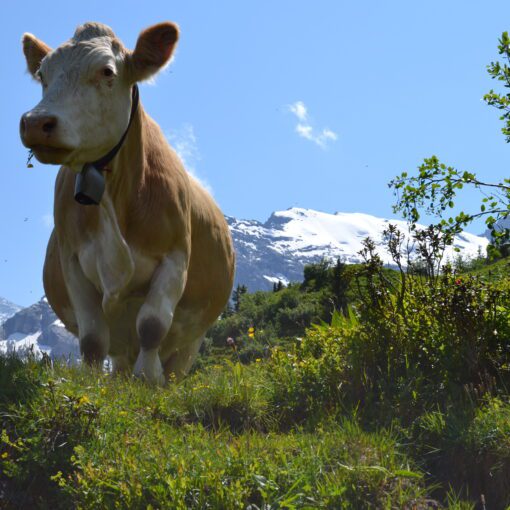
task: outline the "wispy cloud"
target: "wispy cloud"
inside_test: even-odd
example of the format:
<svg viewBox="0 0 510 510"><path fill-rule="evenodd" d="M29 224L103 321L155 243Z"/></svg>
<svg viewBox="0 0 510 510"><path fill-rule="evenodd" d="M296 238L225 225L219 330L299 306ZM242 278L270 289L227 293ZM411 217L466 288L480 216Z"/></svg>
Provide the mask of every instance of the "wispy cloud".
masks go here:
<svg viewBox="0 0 510 510"><path fill-rule="evenodd" d="M293 114L294 114L298 121L295 130L299 136L313 142L321 148L326 149L329 143L335 142L339 136L335 132L328 128L324 128L318 131L313 126L309 118L307 106L302 101L298 101L288 106L288 111Z"/></svg>
<svg viewBox="0 0 510 510"><path fill-rule="evenodd" d="M308 113L307 114L307 109L305 105L302 101L297 101L296 103L289 105L289 111L294 114L295 114L299 121L307 121Z"/></svg>
<svg viewBox="0 0 510 510"><path fill-rule="evenodd" d="M198 148L197 140L192 124L186 123L179 128L167 133L167 138L177 153L188 173L205 188L208 192L212 194L212 189L208 182L197 175L196 166L200 159L200 154Z"/></svg>

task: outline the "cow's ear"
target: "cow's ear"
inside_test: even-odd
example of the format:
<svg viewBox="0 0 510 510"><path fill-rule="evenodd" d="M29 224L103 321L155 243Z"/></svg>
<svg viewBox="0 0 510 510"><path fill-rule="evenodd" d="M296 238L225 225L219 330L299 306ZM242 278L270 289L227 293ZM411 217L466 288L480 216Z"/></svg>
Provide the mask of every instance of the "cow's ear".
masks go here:
<svg viewBox="0 0 510 510"><path fill-rule="evenodd" d="M135 49L131 55L131 71L133 81L141 81L149 78L161 69L169 61L171 57L179 37L179 30L176 24L169 22L164 22L152 26L144 30L139 36Z"/></svg>
<svg viewBox="0 0 510 510"><path fill-rule="evenodd" d="M37 77L36 73L39 69L41 62L44 58L51 50L51 48L31 34L29 33L24 33L22 40L23 50L27 63L28 69L32 76Z"/></svg>

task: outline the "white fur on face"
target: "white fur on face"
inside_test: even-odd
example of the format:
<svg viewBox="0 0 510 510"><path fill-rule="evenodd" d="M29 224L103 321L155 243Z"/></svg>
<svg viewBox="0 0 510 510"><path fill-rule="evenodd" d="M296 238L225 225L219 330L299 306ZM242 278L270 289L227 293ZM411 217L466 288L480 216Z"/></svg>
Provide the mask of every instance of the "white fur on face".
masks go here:
<svg viewBox="0 0 510 510"><path fill-rule="evenodd" d="M43 87L43 99L31 112L57 116L56 142L73 150L65 164L76 170L80 170L82 165L100 158L117 144L128 124L131 105L131 87L124 75L124 55L112 41L111 36L104 35L86 39L72 39L52 52L42 61L39 74ZM112 76L105 75L105 69L112 69Z"/></svg>

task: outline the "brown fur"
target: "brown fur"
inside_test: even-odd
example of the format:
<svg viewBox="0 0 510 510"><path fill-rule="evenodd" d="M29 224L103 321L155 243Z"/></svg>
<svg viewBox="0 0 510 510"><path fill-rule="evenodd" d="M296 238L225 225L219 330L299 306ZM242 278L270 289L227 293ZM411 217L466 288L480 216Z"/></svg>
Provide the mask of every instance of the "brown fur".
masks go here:
<svg viewBox="0 0 510 510"><path fill-rule="evenodd" d="M31 34L26 32L23 36L22 41L23 51L26 59L29 72L35 77L37 72L38 71L42 60L51 50L51 48Z"/></svg>
<svg viewBox="0 0 510 510"><path fill-rule="evenodd" d="M167 22L157 24L146 29L140 34L134 51L131 56L132 70L132 77L133 81L141 81L151 76L154 72L162 67L168 62L179 39L179 30L176 24Z"/></svg>

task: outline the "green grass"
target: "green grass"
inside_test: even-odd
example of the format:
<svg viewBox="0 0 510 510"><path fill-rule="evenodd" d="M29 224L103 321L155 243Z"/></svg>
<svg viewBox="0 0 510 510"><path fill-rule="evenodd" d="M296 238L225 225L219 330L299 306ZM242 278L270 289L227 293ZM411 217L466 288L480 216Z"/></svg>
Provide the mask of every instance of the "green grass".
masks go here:
<svg viewBox="0 0 510 510"><path fill-rule="evenodd" d="M282 416L271 359L247 366L231 363L211 366L196 372L180 384L171 384L166 388L153 388L133 379L116 378L84 368L46 367L31 360L23 364L13 358L2 358L2 370L19 374L0 388L2 435L0 443L0 491L3 495L3 508L123 508L127 509L168 508L282 508L425 509L437 493L437 483L426 476L425 463L414 455L407 436L400 428L363 430L354 414L331 409L318 419L308 420L290 429ZM510 435L504 416L500 414L499 434L492 443L484 443L490 435L486 430L489 420L481 410L472 422L470 441L488 448L501 448ZM458 500L451 492L444 501L448 508L471 508L470 504Z"/></svg>
<svg viewBox="0 0 510 510"><path fill-rule="evenodd" d="M26 372L34 371L36 394L31 401L21 403L15 388L1 390L10 392L11 405L2 407L2 443L0 447L3 486L8 508L76 508L245 508L250 504L255 508L410 508L424 500L423 476L402 452L394 435L386 431L366 433L352 420L326 421L312 431L297 429L283 432L278 429L275 409L270 410L270 392L257 368L230 364L199 373L179 385L170 385L167 389L152 388L133 379L119 379L82 369L59 367L43 370L34 363L25 365ZM3 362L19 366L19 362L11 358Z"/></svg>
<svg viewBox="0 0 510 510"><path fill-rule="evenodd" d="M482 276L484 278L490 281L496 282L501 280L510 278L510 256L491 263L486 264L474 270L470 271L470 274Z"/></svg>

